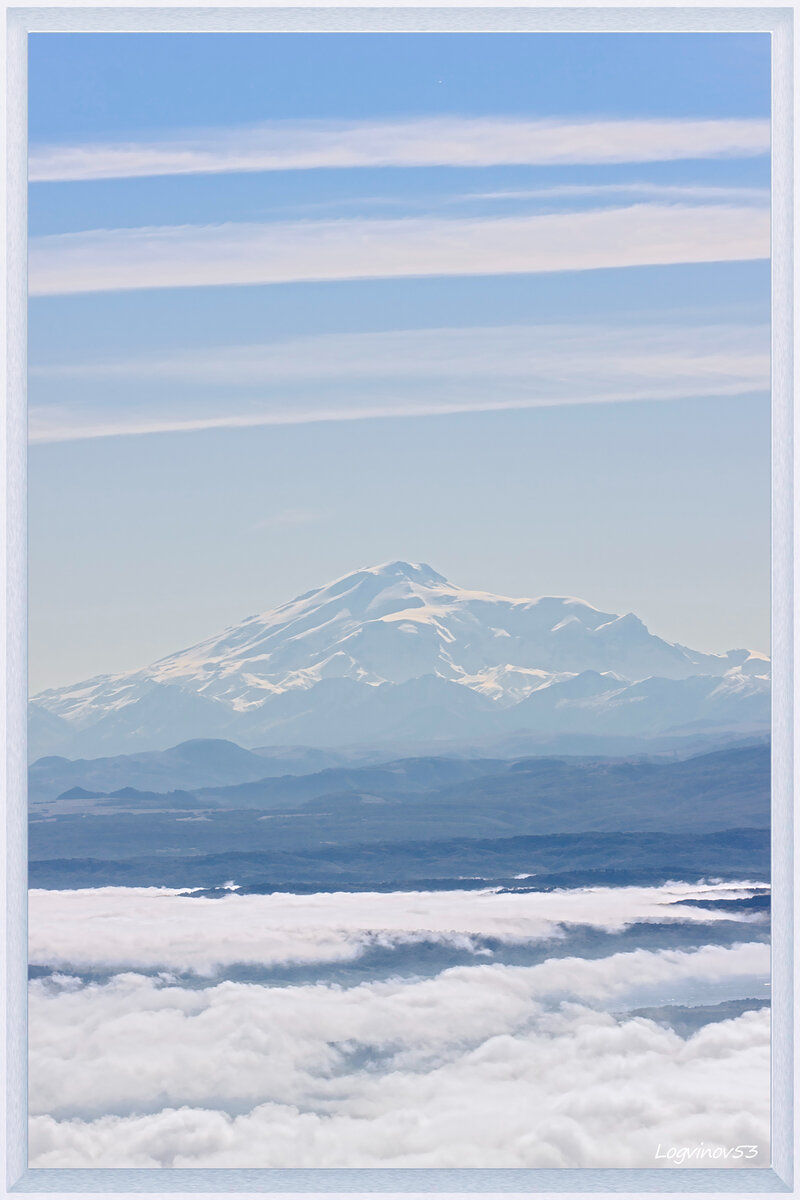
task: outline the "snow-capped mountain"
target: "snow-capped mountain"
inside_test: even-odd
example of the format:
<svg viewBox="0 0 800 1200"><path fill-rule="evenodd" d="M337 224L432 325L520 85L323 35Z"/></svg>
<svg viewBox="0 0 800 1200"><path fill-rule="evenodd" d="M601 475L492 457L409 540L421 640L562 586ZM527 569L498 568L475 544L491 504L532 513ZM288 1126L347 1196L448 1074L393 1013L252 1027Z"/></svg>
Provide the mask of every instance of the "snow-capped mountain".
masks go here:
<svg viewBox="0 0 800 1200"><path fill-rule="evenodd" d="M380 740L472 736L523 729L556 732L661 733L672 729L762 727L769 721L769 659L757 653L736 649L724 655L695 651L652 635L636 616L605 613L574 597L515 599L457 587L425 564L391 562L341 577L274 610L248 618L223 633L135 672L99 678L38 694L32 702L31 739L34 753L117 753L132 749L163 748L187 737L226 736L246 745L293 743L328 745Z"/></svg>

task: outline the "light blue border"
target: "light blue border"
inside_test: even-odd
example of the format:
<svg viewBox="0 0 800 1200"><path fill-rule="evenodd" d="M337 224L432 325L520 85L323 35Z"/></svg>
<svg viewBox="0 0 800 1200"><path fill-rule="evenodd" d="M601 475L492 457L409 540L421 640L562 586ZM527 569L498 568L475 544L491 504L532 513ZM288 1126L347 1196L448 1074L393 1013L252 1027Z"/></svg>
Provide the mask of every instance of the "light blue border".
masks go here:
<svg viewBox="0 0 800 1200"><path fill-rule="evenodd" d="M475 1193L548 1194L585 1194L640 1195L652 1193L766 1195L791 1192L771 1169L716 1170L712 1169L424 1169L215 1169L147 1170L114 1169L30 1170L9 1194L62 1191L96 1193L133 1192L185 1193L218 1192L333 1194L388 1193L422 1193L470 1195Z"/></svg>
<svg viewBox="0 0 800 1200"><path fill-rule="evenodd" d="M793 820L793 766L795 745L794 602L794 464L792 322L793 274L793 51L795 4L784 7L476 8L166 8L6 8L8 176L7 291L8 396L2 438L5 466L3 587L5 638L0 650L6 665L3 717L6 737L6 938L2 962L8 984L1 1011L6 1021L5 1196L32 1193L101 1195L150 1193L237 1194L486 1193L554 1195L671 1193L760 1197L774 1193L794 1194L795 1117L793 1103L796 1074L793 1040L795 830ZM501 1170L492 1169L138 1170L26 1170L26 769L25 340L26 36L33 30L145 31L149 30L448 31L760 31L772 33L773 55L773 814L773 909L772 1164L771 1169Z"/></svg>
<svg viewBox="0 0 800 1200"><path fill-rule="evenodd" d="M27 673L26 480L26 349L27 327L26 280L26 184L27 66L22 24L9 21L6 44L7 82L6 304L7 388L3 429L5 480L2 499L5 531L3 566L5 688L2 707L6 750L3 896L6 921L0 976L7 981L4 997L5 1057L5 1175L9 1187L26 1169L27 1045L26 966L27 925L26 714Z"/></svg>

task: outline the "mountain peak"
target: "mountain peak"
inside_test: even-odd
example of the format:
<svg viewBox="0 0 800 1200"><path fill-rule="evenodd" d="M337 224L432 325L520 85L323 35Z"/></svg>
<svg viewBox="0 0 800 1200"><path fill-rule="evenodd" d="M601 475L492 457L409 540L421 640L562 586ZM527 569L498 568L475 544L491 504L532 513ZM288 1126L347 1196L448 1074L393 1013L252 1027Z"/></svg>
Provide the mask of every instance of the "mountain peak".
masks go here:
<svg viewBox="0 0 800 1200"><path fill-rule="evenodd" d="M447 579L436 571L426 563L412 563L402 560L391 560L374 566L362 568L362 572L391 580L403 579L422 584L447 584Z"/></svg>
<svg viewBox="0 0 800 1200"><path fill-rule="evenodd" d="M425 587L438 586L450 586L446 578L435 571L427 563L412 563L402 560L392 560L380 564L365 566L336 578L321 587L312 589L297 597L276 611L283 612L308 601L323 602L329 598L366 589L373 596L388 588L404 582ZM252 619L261 620L272 614L263 613Z"/></svg>
<svg viewBox="0 0 800 1200"><path fill-rule="evenodd" d="M575 722L625 730L633 712L618 698L627 686L637 701L643 680L677 681L702 676L722 678L719 720L758 720L768 683L762 659L743 667L747 654L705 654L655 638L634 614L613 615L571 597L517 598L459 587L425 563L394 559L358 569L137 672L97 679L37 696L37 709L43 713L41 750L59 749L68 733L76 746L140 746L157 737L173 745L189 738L232 738L256 745L278 740L365 740L370 729L392 738L423 732L498 728L521 703L520 719L578 728ZM661 728L685 722L694 699L646 718ZM686 684L692 696L706 684ZM607 713L600 697L614 695ZM729 719L723 705L740 705Z"/></svg>

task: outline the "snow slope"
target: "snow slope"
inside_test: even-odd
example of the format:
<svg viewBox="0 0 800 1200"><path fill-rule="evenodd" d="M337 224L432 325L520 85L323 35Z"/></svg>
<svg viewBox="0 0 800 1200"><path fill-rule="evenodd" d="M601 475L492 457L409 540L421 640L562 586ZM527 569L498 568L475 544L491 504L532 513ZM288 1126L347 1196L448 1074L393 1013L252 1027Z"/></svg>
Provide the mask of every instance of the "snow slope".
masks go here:
<svg viewBox="0 0 800 1200"><path fill-rule="evenodd" d="M699 652L654 636L634 614L607 614L568 596L516 599L457 587L427 565L392 562L354 572L136 672L98 678L38 694L32 701L32 748L39 753L119 753L133 749L164 748L188 737L229 737L246 745L355 743L371 739L474 736L519 729L647 734L689 728L760 728L769 720L769 659L743 649L722 655Z"/></svg>

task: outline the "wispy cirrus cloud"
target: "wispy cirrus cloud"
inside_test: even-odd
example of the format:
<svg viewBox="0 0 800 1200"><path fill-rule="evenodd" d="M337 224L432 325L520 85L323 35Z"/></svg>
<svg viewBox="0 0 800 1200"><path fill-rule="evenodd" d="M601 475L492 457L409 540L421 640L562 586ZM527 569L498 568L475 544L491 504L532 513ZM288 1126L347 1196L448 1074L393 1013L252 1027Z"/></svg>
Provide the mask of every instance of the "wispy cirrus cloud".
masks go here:
<svg viewBox="0 0 800 1200"><path fill-rule="evenodd" d="M724 323L690 324L677 323L664 325L558 324L441 327L305 336L277 342L185 349L166 356L126 358L31 366L32 379L113 381L123 379L190 383L196 385L261 388L274 383L335 380L414 379L508 379L594 382L602 390L609 378L637 380L669 376L673 385L679 376L713 381L714 387L733 384L747 390L763 387L768 381L769 327Z"/></svg>
<svg viewBox="0 0 800 1200"><path fill-rule="evenodd" d="M499 200L585 198L598 198L624 195L654 198L665 201L710 201L724 204L739 203L768 205L770 200L770 189L761 187L691 184L669 184L657 182L632 180L609 183L561 184L521 189L508 189L493 191L467 193L451 199L466 200Z"/></svg>
<svg viewBox="0 0 800 1200"><path fill-rule="evenodd" d="M388 167L594 164L756 156L770 151L770 121L749 119L531 120L508 117L484 118L441 116L383 122L310 121L277 123L252 127L202 131L152 141L33 146L28 161L31 182L95 180L149 176L333 168Z"/></svg>
<svg viewBox="0 0 800 1200"><path fill-rule="evenodd" d="M280 219L279 213L290 213L294 219L339 215L355 212L361 215L383 211L406 217L416 214L454 213L461 209L472 213L492 207L495 216L503 202L535 202L526 206L540 213L560 206L562 201L596 201L605 206L644 199L650 201L700 203L708 202L722 205L739 204L770 207L770 188L761 186L710 184L674 184L634 179L605 183L557 184L488 191L413 191L404 189L401 194L352 193L270 206L273 219Z"/></svg>
<svg viewBox="0 0 800 1200"><path fill-rule="evenodd" d="M31 366L30 432L32 441L43 442L116 435L508 410L572 404L742 395L769 388L769 329L765 326L676 324L670 325L529 325L441 328L313 336L269 344L188 349L168 356Z"/></svg>
<svg viewBox="0 0 800 1200"><path fill-rule="evenodd" d="M156 288L269 284L386 278L514 274L760 259L769 255L769 212L763 206L634 204L626 207L498 218L347 220L169 226L85 231L32 238L29 256L29 288L32 296Z"/></svg>

